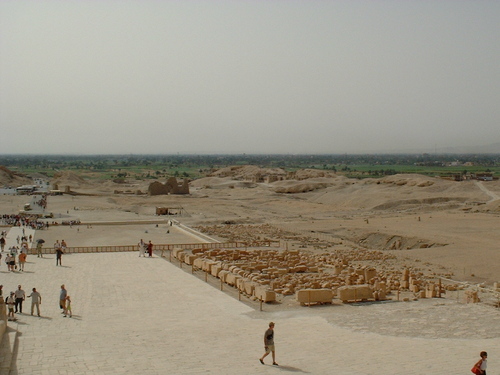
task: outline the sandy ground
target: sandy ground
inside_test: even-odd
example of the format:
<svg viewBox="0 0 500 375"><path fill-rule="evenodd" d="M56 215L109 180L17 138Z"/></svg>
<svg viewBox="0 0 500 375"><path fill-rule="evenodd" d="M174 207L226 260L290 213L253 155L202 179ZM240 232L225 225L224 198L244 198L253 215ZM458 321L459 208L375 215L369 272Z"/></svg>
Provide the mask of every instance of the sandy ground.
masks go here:
<svg viewBox="0 0 500 375"><path fill-rule="evenodd" d="M397 264L402 267L409 263L418 264L430 271L452 272L454 279L489 285L499 281L500 269L500 183L454 182L412 175L389 177L382 182L349 180L342 178L315 179L308 182L312 190L295 193L276 193L278 188L303 190L303 182L279 182L272 184L248 184L225 178L210 178L194 181L189 196L142 196L113 194L115 187L109 184L72 186L72 190L96 195L54 196L48 197L48 210L54 213L54 220L81 220L83 226L52 226L48 231L37 231L36 238L44 238L49 245L57 239L65 239L69 246L118 245L134 245L141 238L159 243L199 242L197 238L188 236L166 222L170 217L154 216L156 206L183 207L182 214L171 218L192 227L218 225L227 222L244 225L267 224L320 239L331 245L331 249L346 247L379 250L395 256ZM416 357L427 356L425 340L440 340L450 348L466 348L466 352L494 349L488 348L500 335L498 310L488 306L456 303L454 293L441 300L424 300L408 303L386 303L343 306L338 304L308 308L271 307L273 319L322 319L342 331L362 335L375 345L378 336L402 338L416 345ZM0 196L1 213L16 213L29 198L21 196ZM395 236L412 247L391 250L386 248L387 239ZM305 251L320 251L312 242L299 244ZM360 368L360 373L383 373L375 371ZM131 185L126 188L146 190L144 186ZM289 241L289 246L299 246L298 241ZM422 249L414 243L432 245ZM378 351L374 349L370 357L374 360ZM118 221L128 225L108 225ZM255 308L249 301L241 303ZM384 341L390 347L390 339ZM435 367L430 373L438 373ZM430 367L421 366L419 371Z"/></svg>
<svg viewBox="0 0 500 375"><path fill-rule="evenodd" d="M322 237L334 244L373 250L381 250L396 256L403 263L413 261L434 265L439 269L445 269L453 274L453 278L491 285L499 281L500 269L500 182L457 182L415 175L397 175L378 180L350 180L343 177L329 178L313 178L300 181L278 181L272 184L258 184L224 178L210 177L192 182L190 196L144 196L113 194L114 190L147 191L147 186L132 182L127 185L83 183L75 177L66 181L72 190L98 196L68 195L49 197L49 210L57 221L76 219L86 223L113 221L134 221L140 223L146 221L168 219L154 215L156 206L183 207L182 214L173 218L189 226L214 225L226 222L254 225L267 223L294 232ZM48 244L54 239L68 237L75 231L74 246L105 244L134 244L144 236L156 243L174 242L165 223L119 226L119 236L104 227L94 225L90 231L84 226L69 228L50 230L43 234ZM16 213L29 197L0 195L1 212ZM312 186L309 192L282 194L274 192L285 186L292 190L301 190L305 184ZM388 240L398 237L403 244L402 249L392 250L387 247ZM419 244L430 245L420 249ZM65 181L58 181L62 188Z"/></svg>

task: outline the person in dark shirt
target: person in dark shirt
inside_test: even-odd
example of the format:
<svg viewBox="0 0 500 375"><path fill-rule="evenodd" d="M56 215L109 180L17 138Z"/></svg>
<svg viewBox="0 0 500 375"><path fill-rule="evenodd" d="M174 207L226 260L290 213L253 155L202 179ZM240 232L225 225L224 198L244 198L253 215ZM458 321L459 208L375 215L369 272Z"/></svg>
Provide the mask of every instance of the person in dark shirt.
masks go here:
<svg viewBox="0 0 500 375"><path fill-rule="evenodd" d="M275 359L275 355L274 334L274 328L275 324L274 322L270 322L269 324L269 328L265 331L264 338L264 342L265 352L263 356L259 359L262 365L263 363L264 365L264 358L271 353L272 353L273 365L278 366L278 364Z"/></svg>

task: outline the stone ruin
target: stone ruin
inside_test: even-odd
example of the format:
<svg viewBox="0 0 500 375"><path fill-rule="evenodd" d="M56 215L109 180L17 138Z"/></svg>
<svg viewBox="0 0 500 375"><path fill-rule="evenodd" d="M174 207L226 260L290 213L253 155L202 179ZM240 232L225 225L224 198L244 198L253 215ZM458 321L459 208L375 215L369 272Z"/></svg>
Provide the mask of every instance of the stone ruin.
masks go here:
<svg viewBox="0 0 500 375"><path fill-rule="evenodd" d="M182 194L189 194L189 187L188 180L184 179L182 183L178 183L177 179L174 177L170 177L165 184L159 183L161 182L156 181L150 184L148 188L148 194L152 196L155 195Z"/></svg>
<svg viewBox="0 0 500 375"><path fill-rule="evenodd" d="M242 224L232 225L218 225L198 226L196 229L206 234L218 236L227 240L247 243L250 248L255 243L270 240L291 241L299 244L301 248L314 247L315 251L303 250L280 250L256 250L245 252L241 250L205 250L188 256L200 259L196 262L211 263L203 265L210 268L210 273L227 283L227 277L217 275L220 267L231 268L243 280L234 282L231 275L229 284L236 283L235 287L240 288L238 283L242 283L241 288L249 282L257 283L267 290L280 295L295 295L300 304L331 303L330 296L345 302L368 300L382 300L395 291L402 300L415 300L421 298L439 298L448 291L453 292L466 289L464 285L449 280L445 283L439 282L440 278L450 279L454 274L446 271L438 274L432 270L406 264L402 266L395 262L396 257L386 252L351 246L338 239L322 239L303 234L287 231L270 224L246 225ZM254 291L253 295L247 293L250 298L257 298ZM212 269L211 262L219 265ZM500 291L497 284L494 289Z"/></svg>
<svg viewBox="0 0 500 375"><path fill-rule="evenodd" d="M385 300L387 295L394 291L402 291L413 292L415 298L432 298L441 296L445 291L444 287L407 268L399 271L378 271L373 267L355 265L356 258L330 253L315 255L297 250L279 250L203 249L195 249L191 251L182 249L173 249L172 256L182 262L204 271L218 278L224 283L234 287L249 298L266 302L275 302L277 294L294 295L301 305L332 303L333 298L337 298L344 303L360 301L372 301ZM372 257L379 257L380 252L373 252Z"/></svg>

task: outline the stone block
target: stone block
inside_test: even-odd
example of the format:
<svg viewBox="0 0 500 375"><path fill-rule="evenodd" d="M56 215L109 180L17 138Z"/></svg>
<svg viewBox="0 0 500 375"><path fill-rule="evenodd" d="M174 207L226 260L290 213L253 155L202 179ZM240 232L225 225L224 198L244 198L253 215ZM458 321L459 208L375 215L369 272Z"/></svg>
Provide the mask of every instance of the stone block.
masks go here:
<svg viewBox="0 0 500 375"><path fill-rule="evenodd" d="M228 282L226 280L228 274L230 274L230 272L226 270L222 270L218 273L218 277L224 282Z"/></svg>
<svg viewBox="0 0 500 375"><path fill-rule="evenodd" d="M333 291L330 289L301 289L296 292L296 298L298 302L302 305L309 305L315 303L331 303L333 298Z"/></svg>
<svg viewBox="0 0 500 375"><path fill-rule="evenodd" d="M235 279L235 285L237 289L243 292L244 292L244 284L246 280L247 279L241 278L237 278L239 279Z"/></svg>
<svg viewBox="0 0 500 375"><path fill-rule="evenodd" d="M243 283L244 292L249 295L253 295L254 294L255 284L254 282L247 280L246 279Z"/></svg>
<svg viewBox="0 0 500 375"><path fill-rule="evenodd" d="M216 264L212 265L211 270L210 272L213 276L218 277L219 272L222 271L222 266L219 262L219 264Z"/></svg>
<svg viewBox="0 0 500 375"><path fill-rule="evenodd" d="M237 280L241 279L241 276L231 273L230 273L226 275L226 282L227 284L232 286L236 286L236 284Z"/></svg>
<svg viewBox="0 0 500 375"><path fill-rule="evenodd" d="M177 259L180 259L180 255L178 255L184 252L184 250L179 248L175 248L173 249L172 250L172 256Z"/></svg>
<svg viewBox="0 0 500 375"><path fill-rule="evenodd" d="M210 273L211 269L211 268L216 262L211 260L205 259L202 262L202 270Z"/></svg>
<svg viewBox="0 0 500 375"><path fill-rule="evenodd" d="M264 287L260 286L256 286L254 290L254 295L257 299L262 301L265 302L272 302L276 301L276 293L273 291Z"/></svg>
<svg viewBox="0 0 500 375"><path fill-rule="evenodd" d="M195 260L196 258L197 260L199 256L198 255L186 254L184 258L184 262L189 265L193 265Z"/></svg>
<svg viewBox="0 0 500 375"><path fill-rule="evenodd" d="M377 271L373 268L369 267L364 270L364 276L366 281L369 282L371 282L369 281L377 276Z"/></svg>
<svg viewBox="0 0 500 375"><path fill-rule="evenodd" d="M337 289L337 294L339 299L344 303L358 301L369 300L373 299L373 293L371 287L368 285L353 285L349 286L344 286Z"/></svg>
<svg viewBox="0 0 500 375"><path fill-rule="evenodd" d="M199 269L202 269L202 265L204 260L203 258L196 258L193 263L193 266Z"/></svg>

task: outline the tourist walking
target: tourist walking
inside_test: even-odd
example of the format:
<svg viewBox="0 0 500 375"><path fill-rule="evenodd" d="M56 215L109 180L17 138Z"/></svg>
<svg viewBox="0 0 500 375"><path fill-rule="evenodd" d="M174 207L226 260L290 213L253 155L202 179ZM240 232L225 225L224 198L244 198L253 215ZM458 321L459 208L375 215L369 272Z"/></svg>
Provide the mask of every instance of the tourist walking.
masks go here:
<svg viewBox="0 0 500 375"><path fill-rule="evenodd" d="M20 271L24 271L24 267L26 262L27 256L27 251L21 251L21 252L18 257L19 263L19 265Z"/></svg>
<svg viewBox="0 0 500 375"><path fill-rule="evenodd" d="M8 267L8 270L14 272L15 270L15 259L12 255L8 253L6 256L5 261Z"/></svg>
<svg viewBox="0 0 500 375"><path fill-rule="evenodd" d="M10 255L15 258L17 257L18 253L18 247L14 246L12 247L11 247L10 251Z"/></svg>
<svg viewBox="0 0 500 375"><path fill-rule="evenodd" d="M483 350L480 354L481 359L475 364L471 371L477 375L486 375L487 363L487 352Z"/></svg>
<svg viewBox="0 0 500 375"><path fill-rule="evenodd" d="M56 265L62 266L62 256L64 253L61 246L60 246L55 250L56 252Z"/></svg>
<svg viewBox="0 0 500 375"><path fill-rule="evenodd" d="M273 365L278 366L278 364L275 360L275 355L274 334L274 328L275 324L274 322L270 322L269 324L269 328L265 331L264 338L264 344L265 352L263 356L259 359L262 365L263 363L264 365L264 358L271 353L272 353Z"/></svg>
<svg viewBox="0 0 500 375"><path fill-rule="evenodd" d="M22 285L18 285L18 289L15 292L15 313L22 313L22 306L23 302L25 299L25 293L21 286Z"/></svg>
<svg viewBox="0 0 500 375"><path fill-rule="evenodd" d="M60 312L64 314L66 310L66 303L67 291L65 288L65 284L61 285L60 296L60 308L64 311Z"/></svg>
<svg viewBox="0 0 500 375"><path fill-rule="evenodd" d="M66 300L64 313L64 317L66 317L68 314L71 319L72 315L71 300L70 295L66 296Z"/></svg>
<svg viewBox="0 0 500 375"><path fill-rule="evenodd" d="M41 304L42 300L40 293L36 291L36 288L34 288L33 287L32 292L28 297L28 298L32 298L31 303L32 301L31 308L31 315L33 315L34 311L34 309L36 306L38 318L39 316L40 318L40 309L39 305Z"/></svg>
<svg viewBox="0 0 500 375"><path fill-rule="evenodd" d="M145 257L146 244L144 242L142 238L138 244L139 252L139 257Z"/></svg>
<svg viewBox="0 0 500 375"><path fill-rule="evenodd" d="M147 250L150 258L151 256L152 258L153 246L153 245L151 241L150 240L147 246Z"/></svg>
<svg viewBox="0 0 500 375"><path fill-rule="evenodd" d="M10 294L6 299L5 303L7 304L8 310L8 320L11 321L15 321L16 319L14 315L15 300L15 296L14 292L10 292Z"/></svg>
<svg viewBox="0 0 500 375"><path fill-rule="evenodd" d="M43 246L43 242L41 242L40 239L37 243L36 247L37 251L37 257L41 257L43 258L42 248Z"/></svg>
<svg viewBox="0 0 500 375"><path fill-rule="evenodd" d="M3 238L3 234L0 238L0 242L1 252L3 252L5 247L6 241L4 237Z"/></svg>

